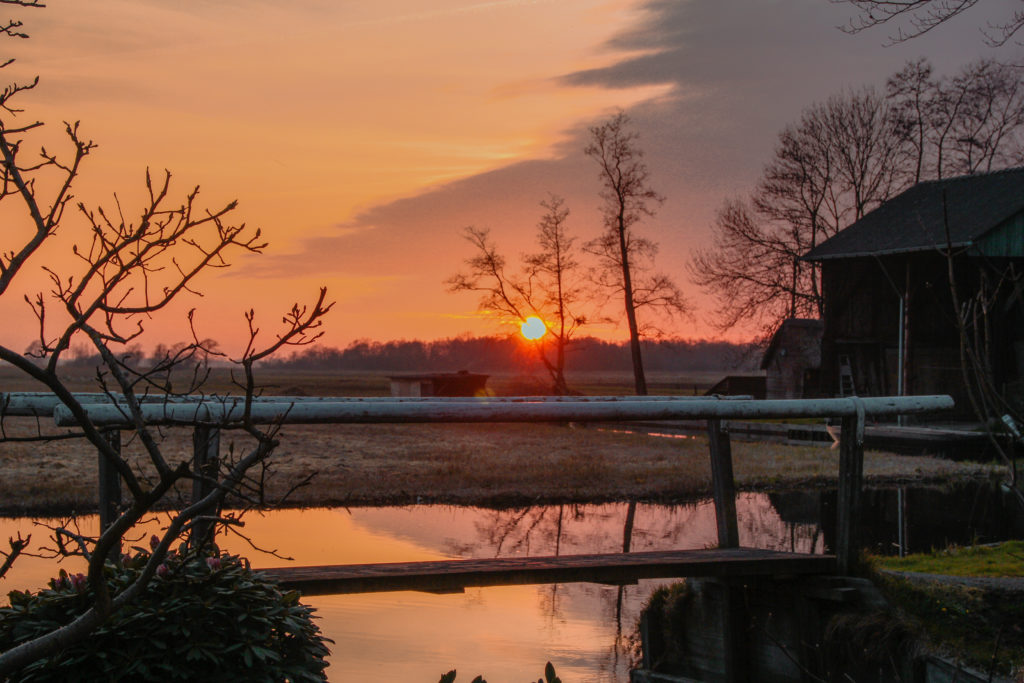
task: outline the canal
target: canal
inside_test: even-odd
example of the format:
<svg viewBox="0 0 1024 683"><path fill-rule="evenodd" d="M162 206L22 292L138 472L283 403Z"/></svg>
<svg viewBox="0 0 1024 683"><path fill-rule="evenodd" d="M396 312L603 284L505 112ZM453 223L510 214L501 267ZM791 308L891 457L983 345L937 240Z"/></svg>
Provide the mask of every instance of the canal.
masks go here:
<svg viewBox="0 0 1024 683"><path fill-rule="evenodd" d="M626 682L634 652L633 631L644 602L661 581L644 581L629 587L569 584L468 589L465 593L440 595L410 592L312 597L307 602L316 608L323 632L335 641L328 671L331 680L436 681L442 672L458 668L460 682L482 673L492 683L518 683L539 677L545 661L554 662L563 681L581 683ZM230 535L221 542L227 550L248 556L256 567L591 553L713 547L717 539L713 503L704 500L672 506L647 504L555 505L499 510L472 507L428 506L283 510L246 517L245 533L264 550L273 550L279 557L264 555L239 536ZM997 486L974 484L952 488L866 490L862 539L873 552L898 553L901 540L908 550L1024 537L1024 523ZM820 554L831 550L835 492L742 493L737 498L741 545ZM58 571L53 560L23 556L5 581L5 590L39 588ZM55 520L1 519L1 537L30 532L36 542L46 537L46 529L32 523L52 524ZM80 519L84 533L93 530L97 521L92 517ZM63 566L73 572L76 565L67 559Z"/></svg>

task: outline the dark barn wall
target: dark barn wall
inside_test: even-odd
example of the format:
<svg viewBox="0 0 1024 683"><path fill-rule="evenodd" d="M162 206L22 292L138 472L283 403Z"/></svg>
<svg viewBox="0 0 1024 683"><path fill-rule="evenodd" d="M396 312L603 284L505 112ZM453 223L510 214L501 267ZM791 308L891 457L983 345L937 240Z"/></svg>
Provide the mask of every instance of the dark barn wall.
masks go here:
<svg viewBox="0 0 1024 683"><path fill-rule="evenodd" d="M906 340L907 394L951 394L957 404L957 412L965 415L971 412L960 368L959 337L949 285L947 258L939 252L920 252L903 255L873 256L828 260L823 263L822 282L825 305L822 357L822 381L825 395L839 395L839 357L845 355L850 358L857 395L896 395L898 386L899 293L907 291ZM961 256L955 263L954 273L961 291L973 291L978 282L978 263Z"/></svg>

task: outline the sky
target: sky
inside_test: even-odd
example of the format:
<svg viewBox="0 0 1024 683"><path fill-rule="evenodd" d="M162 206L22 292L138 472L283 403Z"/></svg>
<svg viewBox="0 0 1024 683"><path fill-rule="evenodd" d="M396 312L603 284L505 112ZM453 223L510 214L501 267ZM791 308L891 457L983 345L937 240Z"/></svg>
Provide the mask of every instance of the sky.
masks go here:
<svg viewBox="0 0 1024 683"><path fill-rule="evenodd" d="M686 338L713 338L710 301L688 281L686 266L694 249L709 246L715 211L726 199L749 193L772 153L779 130L812 104L851 87L879 86L907 60L925 56L945 75L982 56L1006 56L985 46L978 28L1017 9L1014 0L991 0L919 39L887 48L889 27L851 35L837 29L854 14L850 5L822 0L477 0L277 1L47 0L47 9L6 11L24 21L31 40L6 40L3 48L18 61L6 70L8 79L40 75L40 86L22 98L23 117L48 123L40 138L60 150L61 121L80 121L83 134L98 144L73 189L88 207L120 207L128 217L141 212L146 169L173 172L172 196L179 199L199 184L201 206L216 209L237 198L236 222L259 228L270 245L262 255L235 258L232 267L205 274L196 285L202 291L146 322L145 345L188 338L185 311L194 307L200 336L218 339L225 350L238 353L247 338L243 312L253 307L265 342L292 303L311 302L322 285L336 306L325 322L324 344L344 346L355 340L435 339L508 330L477 311L473 293L448 293L444 284L473 252L461 236L464 226L486 227L510 261L531 250L543 199L552 192L566 199L569 231L583 242L600 233L598 169L583 153L589 130L621 109L630 116L651 173L651 184L667 201L637 231L659 243L658 270L672 274L695 308L694 316L668 325L665 332ZM0 303L0 342L21 351L39 332L22 295L48 287L38 265L74 273L71 244L87 238L82 218L70 211L60 234ZM24 219L7 213L3 251L24 237ZM614 322L592 328L591 333L616 338L623 326ZM742 329L730 333L738 341L755 331Z"/></svg>

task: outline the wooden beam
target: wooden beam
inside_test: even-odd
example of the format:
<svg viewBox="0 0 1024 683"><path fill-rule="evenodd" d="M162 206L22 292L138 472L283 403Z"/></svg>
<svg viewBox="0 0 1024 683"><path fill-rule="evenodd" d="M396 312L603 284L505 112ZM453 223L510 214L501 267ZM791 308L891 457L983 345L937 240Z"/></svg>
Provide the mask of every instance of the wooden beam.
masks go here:
<svg viewBox="0 0 1024 683"><path fill-rule="evenodd" d="M840 574L850 574L857 561L860 552L858 535L863 477L863 458L864 412L860 411L856 416L843 416L841 424L837 522L837 539L836 543L837 569Z"/></svg>
<svg viewBox="0 0 1024 683"><path fill-rule="evenodd" d="M210 494L214 489L218 480L220 433L220 429L203 425L195 427L193 433L193 470L196 476L192 483L192 503L200 500ZM193 528L191 536L193 543L203 542L209 534L211 527L210 522L198 521Z"/></svg>
<svg viewBox="0 0 1024 683"><path fill-rule="evenodd" d="M738 526L735 499L735 487L729 434L721 420L714 419L707 422L712 476L713 499L716 513L718 544L720 548L734 548L739 546Z"/></svg>
<svg viewBox="0 0 1024 683"><path fill-rule="evenodd" d="M835 557L828 555L811 555L747 548L712 549L516 558L498 558L399 563L277 568L258 570L287 589L298 589L307 595L413 590L430 592L456 590L469 587L579 582L614 584L641 579L674 578L689 576L761 576L832 573L835 567Z"/></svg>

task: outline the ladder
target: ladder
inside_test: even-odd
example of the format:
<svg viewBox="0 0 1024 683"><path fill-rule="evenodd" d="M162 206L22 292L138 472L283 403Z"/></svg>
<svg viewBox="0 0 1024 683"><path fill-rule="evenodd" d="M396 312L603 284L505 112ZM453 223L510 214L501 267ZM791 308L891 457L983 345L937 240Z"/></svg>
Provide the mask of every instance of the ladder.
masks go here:
<svg viewBox="0 0 1024 683"><path fill-rule="evenodd" d="M845 354L841 354L838 358L839 372L839 391L840 397L851 396L855 396L856 392L852 372L851 362L849 356Z"/></svg>

